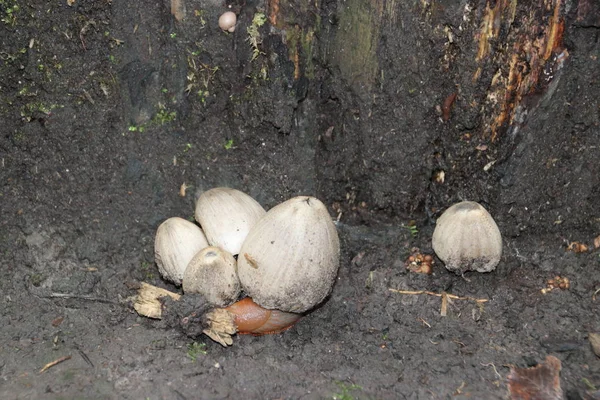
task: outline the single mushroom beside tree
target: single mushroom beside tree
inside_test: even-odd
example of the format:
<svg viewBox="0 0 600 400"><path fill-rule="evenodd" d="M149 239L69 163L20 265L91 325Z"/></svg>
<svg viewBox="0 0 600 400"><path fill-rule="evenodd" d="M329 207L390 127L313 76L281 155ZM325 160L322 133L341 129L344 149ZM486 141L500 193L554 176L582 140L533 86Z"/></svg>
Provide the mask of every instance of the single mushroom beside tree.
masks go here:
<svg viewBox="0 0 600 400"><path fill-rule="evenodd" d="M494 220L487 210L478 203L470 201L463 201L448 208L437 220L432 239L432 246L436 254L444 263L447 269L459 274L463 274L467 271L488 272L493 271L499 263L502 253L502 240L500 231Z"/></svg>

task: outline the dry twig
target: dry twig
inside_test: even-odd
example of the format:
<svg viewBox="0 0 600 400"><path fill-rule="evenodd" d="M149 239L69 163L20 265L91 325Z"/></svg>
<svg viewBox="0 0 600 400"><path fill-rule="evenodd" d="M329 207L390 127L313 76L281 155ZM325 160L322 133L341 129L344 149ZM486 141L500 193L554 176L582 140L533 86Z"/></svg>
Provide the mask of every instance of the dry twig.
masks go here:
<svg viewBox="0 0 600 400"><path fill-rule="evenodd" d="M490 301L487 299L480 299L466 296L466 297L459 296L447 293L446 292L438 293L423 290L419 291L412 291L404 290L389 288L389 291L401 294L412 295L419 295L423 294L432 296L441 297L442 301L440 313L443 317L447 315L447 309L448 303L450 299L457 300L465 300L474 301L479 304L481 304Z"/></svg>
<svg viewBox="0 0 600 400"><path fill-rule="evenodd" d="M50 368L58 364L68 360L72 358L70 357L72 356L68 355L55 360L45 365L39 372L42 373L49 369Z"/></svg>
<svg viewBox="0 0 600 400"><path fill-rule="evenodd" d="M446 296L451 299L462 300L467 300L474 301L478 303L484 303L490 301L487 299L480 299L467 296L463 297L451 294L445 292L439 293L421 290L422 291L412 291L404 290L389 288L389 291L402 294L413 295L419 295L423 294L435 296L440 297Z"/></svg>

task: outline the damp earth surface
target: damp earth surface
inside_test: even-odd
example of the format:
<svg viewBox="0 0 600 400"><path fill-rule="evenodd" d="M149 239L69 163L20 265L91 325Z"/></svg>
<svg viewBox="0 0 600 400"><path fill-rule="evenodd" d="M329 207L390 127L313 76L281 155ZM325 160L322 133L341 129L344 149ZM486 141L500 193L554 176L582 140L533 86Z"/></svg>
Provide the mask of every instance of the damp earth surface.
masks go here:
<svg viewBox="0 0 600 400"><path fill-rule="evenodd" d="M599 332L600 249L593 242L600 234L600 21L597 4L588 0L520 2L498 1L250 1L225 3L220 1L0 0L0 272L0 397L4 399L77 398L102 399L505 399L510 367L531 367L553 355L561 361L560 382L566 399L583 399L600 386L600 361L590 346L587 334ZM338 280L326 301L283 334L261 336L239 335L228 349L203 336L190 337L160 321L138 316L131 306L139 281L178 291L159 276L153 253L157 225L169 217L193 218L195 200L202 191L219 186L233 187L251 195L267 209L296 195L315 195L326 204L338 228L342 252ZM430 276L407 269L407 259L415 253L434 255L430 244L436 218L452 204L465 200L478 201L493 215L503 236L503 256L495 272L453 274L435 256ZM235 32L223 32L218 25L219 16L228 10L238 15ZM569 279L569 288L547 288L556 276Z"/></svg>

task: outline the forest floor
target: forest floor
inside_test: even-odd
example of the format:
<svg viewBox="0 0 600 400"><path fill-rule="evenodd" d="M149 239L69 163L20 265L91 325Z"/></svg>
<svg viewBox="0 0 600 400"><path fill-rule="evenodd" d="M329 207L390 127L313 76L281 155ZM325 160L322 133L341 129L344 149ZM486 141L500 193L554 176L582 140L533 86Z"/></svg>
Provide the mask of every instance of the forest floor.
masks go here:
<svg viewBox="0 0 600 400"><path fill-rule="evenodd" d="M537 97L520 126L493 142L481 136L461 92L451 115L440 115L440 106L463 71L442 72L443 42L430 39L441 31L428 26L450 26L461 19L465 4L486 2L458 2L428 19L415 3L398 5L397 30L382 34L378 47L379 68L372 81L353 80L330 60L335 40L327 40L344 22L333 2L325 2L319 11L323 26L309 79L295 79L283 34L265 24L254 37L248 30L263 3L232 4L240 23L234 34L222 32L215 21L227 8L221 1L187 1L185 18L178 22L164 2L78 1L0 0L0 123L0 292L0 399L503 399L508 397L507 379L512 367L533 367L552 355L561 361L560 382L566 399L590 398L600 385L600 360L589 345L588 333L600 332L600 244L594 245L600 234L600 21L568 14L564 38L570 55L551 89ZM315 195L327 205L340 233L342 255L338 279L328 300L281 335L236 336L228 349L203 336L191 338L159 321L138 316L132 307L136 282L146 282L175 291L180 290L161 280L152 254L157 225L170 216L192 217L196 195L215 186L231 186L250 194L267 209L298 194ZM415 251L433 255L431 240L436 218L451 204L465 199L481 202L494 217L505 239L502 259L495 272L455 275L437 259L429 276L407 270L405 261ZM442 298L428 294L405 294L397 290L455 295L441 316ZM569 288L543 291L555 276L569 279ZM40 373L46 364L66 357L63 361ZM456 43L473 43L463 36Z"/></svg>

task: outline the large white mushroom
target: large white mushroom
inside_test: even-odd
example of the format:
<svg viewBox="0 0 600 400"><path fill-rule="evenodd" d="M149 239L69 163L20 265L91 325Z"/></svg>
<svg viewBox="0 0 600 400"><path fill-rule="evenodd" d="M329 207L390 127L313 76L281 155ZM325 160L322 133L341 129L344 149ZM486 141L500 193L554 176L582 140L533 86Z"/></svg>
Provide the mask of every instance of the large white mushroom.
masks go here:
<svg viewBox="0 0 600 400"><path fill-rule="evenodd" d="M336 229L325 205L315 197L299 196L280 204L273 208L253 226L242 246L238 259L238 274L244 291L263 307L289 312L300 313L310 310L324 300L333 287L339 266L340 245Z"/></svg>

